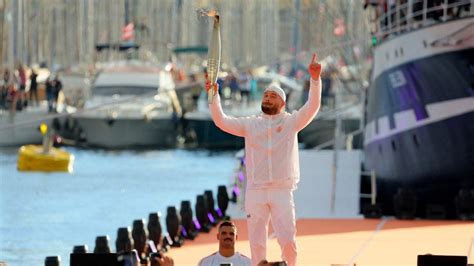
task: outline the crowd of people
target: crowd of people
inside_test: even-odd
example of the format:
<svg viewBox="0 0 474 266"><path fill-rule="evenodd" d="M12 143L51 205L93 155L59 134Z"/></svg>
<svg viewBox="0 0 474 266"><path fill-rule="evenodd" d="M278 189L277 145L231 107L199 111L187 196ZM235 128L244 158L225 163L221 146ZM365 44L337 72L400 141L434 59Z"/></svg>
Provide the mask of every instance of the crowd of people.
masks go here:
<svg viewBox="0 0 474 266"><path fill-rule="evenodd" d="M248 103L252 100L256 99L255 95L257 91L257 81L252 73L253 72L249 70L241 73L240 74L236 71L231 71L227 76L218 78L217 82L222 90L219 91L222 96L227 99L230 99L244 103Z"/></svg>
<svg viewBox="0 0 474 266"><path fill-rule="evenodd" d="M400 26L402 31L409 21L413 20L414 22L423 20L425 15L428 20L439 21L460 18L463 12L469 14L470 4L469 2L460 0L433 0L429 1L421 0L398 0L364 0L364 8L371 6L375 8L377 19L382 17L381 24L382 30L394 30ZM411 10L411 14L408 14L409 10Z"/></svg>
<svg viewBox="0 0 474 266"><path fill-rule="evenodd" d="M28 69L22 64L18 64L17 68L13 70L7 68L3 70L3 76L2 83L0 83L0 109L9 110L13 112L22 110L28 106L39 105L41 99L39 91L40 82L38 80L38 74L34 68ZM49 76L44 83L45 93L44 98L48 103L48 112L54 112L57 110L58 100L63 87L63 86L58 74L53 77Z"/></svg>

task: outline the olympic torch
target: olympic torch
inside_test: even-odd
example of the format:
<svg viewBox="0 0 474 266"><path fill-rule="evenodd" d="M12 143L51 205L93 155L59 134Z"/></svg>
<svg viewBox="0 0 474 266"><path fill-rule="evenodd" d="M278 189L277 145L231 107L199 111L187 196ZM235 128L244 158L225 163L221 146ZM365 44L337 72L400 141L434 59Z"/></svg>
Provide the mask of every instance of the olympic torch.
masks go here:
<svg viewBox="0 0 474 266"><path fill-rule="evenodd" d="M217 82L219 71L221 56L221 46L220 27L219 16L216 11L208 11L207 15L214 18L213 28L208 50L208 54L207 69L208 77L211 83L211 88L208 93L208 103L213 103L213 96L217 93L217 89L215 85Z"/></svg>

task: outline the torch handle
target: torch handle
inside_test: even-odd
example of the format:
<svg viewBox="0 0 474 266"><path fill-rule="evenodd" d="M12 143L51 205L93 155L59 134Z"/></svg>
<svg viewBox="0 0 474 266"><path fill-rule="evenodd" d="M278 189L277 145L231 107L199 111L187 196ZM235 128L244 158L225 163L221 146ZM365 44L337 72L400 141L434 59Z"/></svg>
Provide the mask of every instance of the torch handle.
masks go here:
<svg viewBox="0 0 474 266"><path fill-rule="evenodd" d="M208 92L208 103L211 104L213 103L213 97L215 93L214 89L214 85L211 85L211 87Z"/></svg>
<svg viewBox="0 0 474 266"><path fill-rule="evenodd" d="M211 82L211 88L208 93L208 104L212 104L213 100L213 96L217 93L217 88L214 86L217 82L219 71L221 56L221 46L220 29L219 16L214 16L214 23L210 42L209 47L208 60L207 71L209 79Z"/></svg>

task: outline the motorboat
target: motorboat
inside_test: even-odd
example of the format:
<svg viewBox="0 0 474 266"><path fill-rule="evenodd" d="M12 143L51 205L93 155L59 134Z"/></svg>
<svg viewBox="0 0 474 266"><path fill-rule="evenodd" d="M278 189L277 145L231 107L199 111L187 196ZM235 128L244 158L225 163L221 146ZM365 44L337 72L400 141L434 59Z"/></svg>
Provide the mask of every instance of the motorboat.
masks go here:
<svg viewBox="0 0 474 266"><path fill-rule="evenodd" d="M170 74L157 66L141 62L128 61L118 62L105 66L98 74L91 87L91 97L86 101L84 109L77 112L73 115L69 125L73 134L73 139L79 144L90 147L97 147L109 149L138 148L151 148L155 147L166 148L174 147L176 143L176 125L180 110L174 92L174 85Z"/></svg>

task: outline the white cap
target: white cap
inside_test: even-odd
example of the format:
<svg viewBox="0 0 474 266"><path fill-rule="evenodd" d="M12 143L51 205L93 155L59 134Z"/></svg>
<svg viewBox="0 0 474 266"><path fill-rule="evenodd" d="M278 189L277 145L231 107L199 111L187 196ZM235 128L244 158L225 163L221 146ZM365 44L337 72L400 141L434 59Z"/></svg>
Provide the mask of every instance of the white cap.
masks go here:
<svg viewBox="0 0 474 266"><path fill-rule="evenodd" d="M273 83L266 88L264 92L271 91L277 93L281 98L285 103L286 101L286 95L283 89L277 85Z"/></svg>

